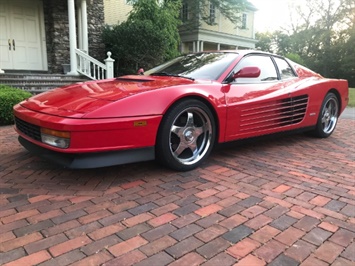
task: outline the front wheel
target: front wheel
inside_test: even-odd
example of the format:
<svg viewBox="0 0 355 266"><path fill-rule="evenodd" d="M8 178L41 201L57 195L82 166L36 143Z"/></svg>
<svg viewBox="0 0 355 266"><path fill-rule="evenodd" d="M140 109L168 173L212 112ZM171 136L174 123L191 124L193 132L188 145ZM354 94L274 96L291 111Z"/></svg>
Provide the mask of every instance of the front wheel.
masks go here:
<svg viewBox="0 0 355 266"><path fill-rule="evenodd" d="M333 93L328 93L325 98L322 104L322 105L318 118L317 124L315 130L313 131L313 135L320 138L324 138L328 137L332 134L335 129L338 120L339 110L339 103L337 98L335 94Z"/></svg>
<svg viewBox="0 0 355 266"><path fill-rule="evenodd" d="M215 123L214 118L209 108L203 102L193 99L184 100L175 105L167 112L162 121L157 137L156 156L159 161L165 165L175 170L182 171L188 171L193 169L200 165L204 159L208 156L212 149L215 137Z"/></svg>

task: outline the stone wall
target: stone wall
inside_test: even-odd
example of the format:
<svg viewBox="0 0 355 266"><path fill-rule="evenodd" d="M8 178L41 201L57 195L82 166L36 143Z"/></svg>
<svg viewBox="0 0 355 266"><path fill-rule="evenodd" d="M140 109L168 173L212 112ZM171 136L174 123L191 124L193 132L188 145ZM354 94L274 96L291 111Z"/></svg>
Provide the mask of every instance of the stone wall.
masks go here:
<svg viewBox="0 0 355 266"><path fill-rule="evenodd" d="M91 56L102 62L107 56L105 50L105 46L102 40L102 35L101 37L102 30L104 26L104 7L103 0L99 0L91 1L87 0L88 4L87 3L88 8L87 10L88 18L89 52L90 56ZM92 2L92 4L89 3Z"/></svg>
<svg viewBox="0 0 355 266"><path fill-rule="evenodd" d="M48 64L48 73L63 73L63 64L70 64L69 39L69 31L68 12L67 1L61 0L49 0L43 1L44 9L44 16L46 37ZM93 57L102 62L106 58L105 54L104 45L101 38L101 33L104 22L104 13L103 0L88 1L87 8L88 20L89 54Z"/></svg>
<svg viewBox="0 0 355 266"><path fill-rule="evenodd" d="M69 43L69 33L68 16L67 1L55 0L52 0L43 2L44 8L44 15L46 38L47 49L48 67L49 73L63 73L62 64L67 64L70 62Z"/></svg>

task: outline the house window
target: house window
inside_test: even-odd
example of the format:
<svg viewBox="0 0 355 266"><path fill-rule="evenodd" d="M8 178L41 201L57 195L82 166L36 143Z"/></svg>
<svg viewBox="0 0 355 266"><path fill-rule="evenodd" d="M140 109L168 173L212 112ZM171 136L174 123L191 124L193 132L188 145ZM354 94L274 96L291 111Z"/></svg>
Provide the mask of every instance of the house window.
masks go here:
<svg viewBox="0 0 355 266"><path fill-rule="evenodd" d="M244 13L242 15L242 20L241 23L242 21L241 29L247 29L247 15L248 14Z"/></svg>
<svg viewBox="0 0 355 266"><path fill-rule="evenodd" d="M214 24L215 22L216 17L215 14L215 6L212 4L210 4L210 24Z"/></svg>
<svg viewBox="0 0 355 266"><path fill-rule="evenodd" d="M182 22L184 22L188 21L189 17L188 16L188 6L187 2L184 2L182 7L181 14L181 18Z"/></svg>
<svg viewBox="0 0 355 266"><path fill-rule="evenodd" d="M126 0L126 4L128 5L132 5L136 3L138 0Z"/></svg>

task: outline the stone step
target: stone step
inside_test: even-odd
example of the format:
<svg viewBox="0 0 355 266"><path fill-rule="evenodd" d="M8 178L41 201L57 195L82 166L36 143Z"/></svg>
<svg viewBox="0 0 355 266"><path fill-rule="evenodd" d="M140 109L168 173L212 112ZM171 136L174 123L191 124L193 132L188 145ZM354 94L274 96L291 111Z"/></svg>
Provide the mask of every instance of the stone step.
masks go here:
<svg viewBox="0 0 355 266"><path fill-rule="evenodd" d="M0 84L2 84L22 89L30 92L33 94L37 94L55 88L79 82L83 82L89 80L86 76L82 76L58 74L36 73L2 73L0 76Z"/></svg>

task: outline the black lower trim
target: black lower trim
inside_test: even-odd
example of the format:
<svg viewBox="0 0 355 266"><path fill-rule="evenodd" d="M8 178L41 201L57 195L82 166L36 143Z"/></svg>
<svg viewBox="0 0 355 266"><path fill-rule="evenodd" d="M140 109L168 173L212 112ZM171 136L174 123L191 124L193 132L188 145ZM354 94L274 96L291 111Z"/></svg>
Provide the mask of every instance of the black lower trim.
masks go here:
<svg viewBox="0 0 355 266"><path fill-rule="evenodd" d="M285 137L290 135L304 133L308 132L312 132L315 128L315 126L308 126L310 127L305 127L291 130L287 131L284 131L258 136L247 138L243 138L236 140L228 142L220 143L215 147L218 149L222 149L228 147L233 144L234 145L247 145L258 141L271 140L277 139L281 137Z"/></svg>
<svg viewBox="0 0 355 266"><path fill-rule="evenodd" d="M92 153L72 154L62 153L46 149L42 147L38 146L19 136L19 143L23 146L29 151L34 154L40 157L60 165L66 167L73 169L84 169L104 167L108 166L125 164L130 163L137 162L155 160L155 147L150 147L137 149L133 149L120 151L115 151Z"/></svg>

